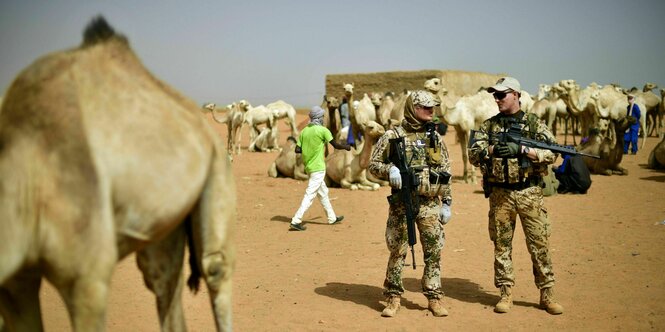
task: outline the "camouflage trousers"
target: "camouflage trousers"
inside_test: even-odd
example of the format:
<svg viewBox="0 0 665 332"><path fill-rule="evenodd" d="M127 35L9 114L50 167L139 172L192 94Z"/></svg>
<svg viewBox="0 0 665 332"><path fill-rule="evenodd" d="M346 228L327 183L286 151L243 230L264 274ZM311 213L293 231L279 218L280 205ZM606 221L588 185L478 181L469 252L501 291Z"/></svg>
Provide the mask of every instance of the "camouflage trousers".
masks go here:
<svg viewBox="0 0 665 332"><path fill-rule="evenodd" d="M551 233L551 228L544 202L541 188L535 186L520 190L511 190L494 187L489 198L489 235L494 244L494 283L497 288L503 285L514 285L514 272L512 260L512 242L516 226L516 218L519 214L521 224L526 238L527 249L531 257L535 284L540 289L553 286L555 282L549 250L549 237Z"/></svg>
<svg viewBox="0 0 665 332"><path fill-rule="evenodd" d="M440 255L445 239L443 227L439 220L440 201L438 197L426 197L420 196L420 207L417 214L416 223L419 239L424 255L424 268L422 280L422 286L423 294L429 299L437 299L442 298L444 294L441 288L441 278ZM390 207L385 236L390 255L387 266L383 292L385 296L401 295L404 291L401 275L407 254L409 250L405 208L402 203L392 203Z"/></svg>

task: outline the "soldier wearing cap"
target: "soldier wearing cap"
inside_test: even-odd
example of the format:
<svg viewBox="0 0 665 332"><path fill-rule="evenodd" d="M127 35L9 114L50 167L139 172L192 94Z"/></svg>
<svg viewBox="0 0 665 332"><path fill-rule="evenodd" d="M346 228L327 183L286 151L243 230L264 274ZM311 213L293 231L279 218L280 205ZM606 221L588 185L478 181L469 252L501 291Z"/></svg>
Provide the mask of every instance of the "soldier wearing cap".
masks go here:
<svg viewBox="0 0 665 332"><path fill-rule="evenodd" d="M441 287L440 254L444 244L444 225L451 219L451 192L448 178L439 180L438 174L450 174L450 166L447 149L436 130L432 121L433 107L441 104L436 97L428 91L421 90L411 93L406 100L404 118L400 126L387 131L378 141L372 153L368 168L371 173L379 178L388 179L394 194L402 185L399 169L389 161L390 151L390 139L404 136L406 159L411 167L419 171L418 193L414 195L419 203L416 207L415 223L417 227L424 256L424 269L422 281L423 294L428 298L428 307L435 316L440 317L449 315L442 302L444 294ZM392 194L389 198L389 213L385 234L387 246L390 252L384 283L384 294L388 302L381 316L390 317L395 315L400 306L400 299L404 291L401 275L408 249L408 243L405 207L401 201L391 198L396 196ZM430 174L437 175L436 180L432 183Z"/></svg>
<svg viewBox="0 0 665 332"><path fill-rule="evenodd" d="M551 314L561 314L564 308L554 300L553 287L555 282L549 249L550 224L544 203L541 185L549 164L553 163L557 156L549 150L524 147L512 142L496 143L488 140L489 133L504 132L511 126L519 126L526 137L554 142L555 138L544 123L532 114L527 115L519 109L520 84L514 77L503 77L487 91L493 94L500 113L484 122L475 136L475 141L469 149L469 159L474 166L480 167L483 175L483 188L489 199L489 235L494 244L494 285L500 289L501 296L493 311L499 313L508 313L512 306L512 288L515 284L512 259L512 241L516 226L516 217L519 215L532 261L535 283L540 291L540 307Z"/></svg>

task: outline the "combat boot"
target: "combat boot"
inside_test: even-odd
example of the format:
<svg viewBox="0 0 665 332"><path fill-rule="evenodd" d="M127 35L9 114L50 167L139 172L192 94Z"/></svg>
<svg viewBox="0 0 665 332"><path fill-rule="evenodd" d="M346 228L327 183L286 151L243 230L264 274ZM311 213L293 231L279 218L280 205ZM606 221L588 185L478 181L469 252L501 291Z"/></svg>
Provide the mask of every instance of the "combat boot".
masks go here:
<svg viewBox="0 0 665 332"><path fill-rule="evenodd" d="M382 312L381 316L386 317L394 317L396 313L400 307L400 303L401 297L399 296L391 296L387 298L387 302L386 306Z"/></svg>
<svg viewBox="0 0 665 332"><path fill-rule="evenodd" d="M540 290L540 308L546 310L549 314L556 315L563 313L563 307L554 300L554 295L553 288L549 287L548 288L544 288Z"/></svg>
<svg viewBox="0 0 665 332"><path fill-rule="evenodd" d="M448 312L443 305L442 300L443 299L429 299L428 309L432 312L435 317L441 317L448 316Z"/></svg>
<svg viewBox="0 0 665 332"><path fill-rule="evenodd" d="M501 285L500 287L501 297L497 304L495 305L494 312L499 313L505 313L509 312L513 304L512 297L512 290L510 285Z"/></svg>

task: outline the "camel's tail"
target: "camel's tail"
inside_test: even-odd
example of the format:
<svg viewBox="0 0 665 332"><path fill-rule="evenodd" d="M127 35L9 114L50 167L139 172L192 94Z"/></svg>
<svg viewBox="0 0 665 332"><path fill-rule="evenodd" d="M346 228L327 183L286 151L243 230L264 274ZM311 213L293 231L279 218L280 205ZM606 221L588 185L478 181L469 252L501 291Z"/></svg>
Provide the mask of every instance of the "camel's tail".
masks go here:
<svg viewBox="0 0 665 332"><path fill-rule="evenodd" d="M190 290L195 294L198 292L200 285L201 271L197 262L196 250L194 242L194 237L193 233L191 216L188 216L185 222L186 233L188 242L189 252L189 263L191 271L191 274L187 281L187 284Z"/></svg>

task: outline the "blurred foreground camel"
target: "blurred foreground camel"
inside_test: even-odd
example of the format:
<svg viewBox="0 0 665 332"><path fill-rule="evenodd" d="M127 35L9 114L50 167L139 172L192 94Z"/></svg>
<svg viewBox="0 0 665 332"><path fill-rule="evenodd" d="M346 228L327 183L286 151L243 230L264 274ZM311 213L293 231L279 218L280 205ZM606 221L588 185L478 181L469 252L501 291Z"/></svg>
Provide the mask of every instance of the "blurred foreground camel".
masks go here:
<svg viewBox="0 0 665 332"><path fill-rule="evenodd" d="M7 92L0 116L0 257L0 309L5 325L0 330L43 331L39 300L40 285L43 277L55 286L66 304L74 331L104 331L111 275L117 262L134 252L148 288L156 295L159 320L163 330L185 331L181 299L185 245L188 241L192 274L187 283L196 291L201 277L206 281L218 330L231 330L231 277L236 257L231 242L236 207L235 188L228 158L220 140L195 103L149 73L132 51L126 38L117 33L99 16L88 25L81 47L44 56L20 73Z"/></svg>

